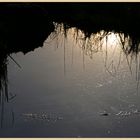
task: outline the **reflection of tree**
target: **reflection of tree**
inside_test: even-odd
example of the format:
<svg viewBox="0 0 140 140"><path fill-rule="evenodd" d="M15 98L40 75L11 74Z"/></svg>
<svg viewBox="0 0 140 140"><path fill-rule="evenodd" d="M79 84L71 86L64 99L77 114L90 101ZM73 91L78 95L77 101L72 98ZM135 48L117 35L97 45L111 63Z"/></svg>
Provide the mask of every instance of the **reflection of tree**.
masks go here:
<svg viewBox="0 0 140 140"><path fill-rule="evenodd" d="M91 59L93 58L95 53L102 53L104 57L104 65L106 70L111 76L115 77L119 71L120 67L123 65L123 61L126 61L129 71L132 74L133 71L136 71L135 76L136 74L136 79L139 84L140 70L140 62L139 53L140 49L139 46L139 42L134 36L130 36L129 34L107 31L102 30L96 33L92 33L89 37L85 35L87 34L80 30L75 27L67 27L63 25L65 24L57 24L56 22L55 27L55 33L54 31L44 43L48 44L52 41L50 40L56 40L57 47L57 49L60 43L60 42L64 42L62 40L70 38L69 39L73 42L75 42L75 44L72 48L72 63L73 61L73 55L74 51L73 48L74 46L78 46L82 49L83 53L83 66L85 66L84 64L84 55L86 55L88 55ZM61 46L64 45L64 50L65 48L65 44L61 44ZM134 69L134 65L135 63L136 67ZM65 52L64 55L65 57ZM65 58L64 61L65 63Z"/></svg>
<svg viewBox="0 0 140 140"><path fill-rule="evenodd" d="M7 55L5 53L1 52L0 55L0 105L1 113L0 111L1 116L0 114L1 122L1 127L3 127L4 112L4 102L7 101L8 103L8 85L7 70Z"/></svg>
<svg viewBox="0 0 140 140"><path fill-rule="evenodd" d="M69 27L64 24L60 24L54 23L55 27L55 31L51 33L51 41L59 36L57 35L64 34L66 38L67 37L69 32L69 30L72 34L74 39L75 39L76 43L80 43L78 44L85 50L87 54L90 54L95 53L100 51L106 41L106 45L108 41L109 43L109 38L112 34L117 37L116 38L116 39L120 45L120 46L126 54L135 53L137 54L140 50L139 46L140 42L140 41L133 36L128 34L115 32L113 31L106 31L102 30L100 31L87 36L84 32L80 30L75 27ZM48 41L47 42L48 44Z"/></svg>
<svg viewBox="0 0 140 140"><path fill-rule="evenodd" d="M0 55L0 125L1 129L3 127L4 117L4 106L5 102L8 102L13 99L16 95L12 95L12 94L8 92L8 73L7 68L8 58L7 60L8 56L20 69L21 67L12 56L9 56L11 55L7 53L6 49L2 49L4 50L1 50ZM14 114L13 109L11 113L12 115L12 121L14 118ZM13 122L12 123L13 125Z"/></svg>

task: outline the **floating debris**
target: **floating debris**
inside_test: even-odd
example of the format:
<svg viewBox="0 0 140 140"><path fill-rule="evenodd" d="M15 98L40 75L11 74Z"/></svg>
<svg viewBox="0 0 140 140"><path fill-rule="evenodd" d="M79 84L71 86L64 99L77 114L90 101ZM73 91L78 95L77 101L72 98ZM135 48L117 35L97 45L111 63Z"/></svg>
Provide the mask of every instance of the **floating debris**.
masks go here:
<svg viewBox="0 0 140 140"><path fill-rule="evenodd" d="M128 116L136 114L139 115L140 113L140 111L137 109L129 111L118 111L120 112L114 115L121 116Z"/></svg>
<svg viewBox="0 0 140 140"><path fill-rule="evenodd" d="M120 111L120 112L115 115L122 115L120 114L124 111Z"/></svg>
<svg viewBox="0 0 140 140"><path fill-rule="evenodd" d="M96 88L99 88L103 86L103 84L99 83L97 83Z"/></svg>
<svg viewBox="0 0 140 140"><path fill-rule="evenodd" d="M136 109L132 109L134 110L121 110L117 113L112 113L113 114L112 115L121 116L124 117L122 116L126 117L124 116L136 115L140 115L140 110ZM102 116L107 116L111 115L111 113L106 112L107 111L104 111L99 114ZM115 110L115 112L116 112L116 111Z"/></svg>
<svg viewBox="0 0 140 140"><path fill-rule="evenodd" d="M136 114L140 114L140 111L136 109L137 110L133 110L133 113Z"/></svg>
<svg viewBox="0 0 140 140"><path fill-rule="evenodd" d="M110 114L106 113L104 113L100 115L104 116L108 116Z"/></svg>
<svg viewBox="0 0 140 140"><path fill-rule="evenodd" d="M102 116L109 116L111 114L106 112L106 111L102 112L99 114Z"/></svg>
<svg viewBox="0 0 140 140"><path fill-rule="evenodd" d="M23 113L25 114L21 114L25 117L26 120L41 120L52 121L63 120L63 118L64 117L60 116L53 114L41 113L43 114L39 113L41 114L33 113Z"/></svg>

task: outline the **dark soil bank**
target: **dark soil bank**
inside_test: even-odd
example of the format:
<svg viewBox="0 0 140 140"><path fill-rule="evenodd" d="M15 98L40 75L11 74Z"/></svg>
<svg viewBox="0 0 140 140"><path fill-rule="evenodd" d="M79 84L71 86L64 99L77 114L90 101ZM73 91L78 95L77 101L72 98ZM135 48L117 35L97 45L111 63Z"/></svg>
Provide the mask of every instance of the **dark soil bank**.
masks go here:
<svg viewBox="0 0 140 140"><path fill-rule="evenodd" d="M84 30L87 35L93 32L96 32L101 30L121 32L125 33L126 35L129 34L133 41L133 45L134 44L138 45L140 37L139 33L140 29L139 27L140 23L140 3L83 3L36 3L0 3L0 24L1 40L3 48L1 49L9 47L7 51L12 52L22 51L26 53L31 49L31 50L38 46L42 46L43 41L45 40L50 33L54 30L53 21L58 22L62 22L69 27L73 26Z"/></svg>

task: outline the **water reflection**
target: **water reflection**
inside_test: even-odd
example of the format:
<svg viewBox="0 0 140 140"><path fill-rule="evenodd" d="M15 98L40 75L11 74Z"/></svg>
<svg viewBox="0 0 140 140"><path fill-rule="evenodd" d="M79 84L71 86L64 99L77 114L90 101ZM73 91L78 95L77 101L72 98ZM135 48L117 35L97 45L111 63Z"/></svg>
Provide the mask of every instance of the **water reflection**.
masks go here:
<svg viewBox="0 0 140 140"><path fill-rule="evenodd" d="M111 119L115 122L114 118L120 116L129 116L126 114L139 114L137 107L138 102L136 97L131 98L134 94L138 96L140 72L140 66L139 45L133 47L133 41L130 36L123 33L109 32L102 30L96 33L91 34L91 36L87 37L84 32L74 27L68 29L62 24L53 23L55 24L55 30L48 37L44 43L43 48L37 48L36 50L25 55L18 53L17 56L14 54L7 54L5 55L1 54L0 65L1 66L0 73L0 88L1 110L1 127L3 127L4 117L4 102L13 99L17 94L10 95L11 92L15 94L18 90L21 92L18 103L15 106L20 113L24 114L24 119L34 120L37 125L41 126L40 128L39 135L43 134L47 135L46 133L40 132L42 127L37 121L45 118L49 123L51 117L55 120L62 120L62 124L66 127L67 125L66 133L70 128L75 132L80 131L78 127L83 124L87 129L89 124L96 132L96 128L92 124L87 122L93 122L93 118L94 114L99 122L101 116L111 116L113 113L117 116ZM12 87L8 88L8 78L13 75L14 72L16 79L11 78L11 82L15 84L13 89ZM12 60L16 65L16 69L22 67L21 73L13 70L13 63L8 64L8 60ZM66 116L59 116L47 115L53 110L56 112L61 112ZM52 127L43 126L43 129L49 131L51 136L53 136L52 131ZM21 127L27 127L25 122L19 119L18 125ZM59 135L57 131L60 125L59 123L55 125L55 133ZM13 124L15 120L14 112L12 111L11 115ZM31 131L23 133L22 129L19 134L23 135ZM45 111L49 112L43 114L39 112L41 110ZM84 126L82 126L82 132L86 132ZM29 124L34 126L34 123L28 121ZM72 129L74 124L78 129ZM7 69L7 64L12 69ZM99 116L95 112L101 112ZM101 110L102 107L108 111ZM62 72L62 66L63 67L64 75ZM107 127L100 125L105 129ZM122 111L122 107L126 111ZM105 119L101 119L105 123ZM29 136L34 135L33 132ZM104 132L100 131L100 132L104 135ZM28 108L31 108L28 113ZM68 125L70 122L72 126ZM30 129L34 131L34 128ZM137 103L135 104L135 99Z"/></svg>
<svg viewBox="0 0 140 140"><path fill-rule="evenodd" d="M16 66L21 66L9 55L7 54L9 53L5 53L4 49L2 52L1 50L0 57L1 55L0 60L0 128L3 128L5 109L5 102L7 102L7 103L13 99L13 97L14 99L16 95L15 95L11 93L9 93L8 86L8 69L7 71L8 67L7 69L8 61L8 57L18 65ZM11 110L12 124L13 126L14 122L14 114L13 110Z"/></svg>
<svg viewBox="0 0 140 140"><path fill-rule="evenodd" d="M1 127L3 127L4 112L4 102L7 101L8 101L8 85L7 70L7 57L5 54L4 56L2 52L1 54L0 63L0 109L1 109L0 113Z"/></svg>
<svg viewBox="0 0 140 140"><path fill-rule="evenodd" d="M140 49L139 44L133 44L133 41L130 36L123 33L109 32L102 30L96 33L91 33L90 37L86 37L85 33L78 29L74 27L69 29L66 29L63 24L59 24L55 23L55 30L49 37L45 42L45 45L49 45L50 42L55 40L56 42L56 48L58 48L58 46L63 46L64 50L64 73L66 73L66 68L65 64L66 58L66 47L65 42L70 43L68 42L72 43L72 51L71 55L72 63L73 65L73 58L74 52L73 48L76 47L80 47L83 53L83 68L85 67L84 60L84 56L86 55L93 59L95 53L102 53L104 64L106 71L111 74L109 75L115 76L125 61L127 62L128 68L131 74L135 72L137 82L138 81L139 81L140 68L139 57L139 51ZM134 64L136 65L134 69Z"/></svg>

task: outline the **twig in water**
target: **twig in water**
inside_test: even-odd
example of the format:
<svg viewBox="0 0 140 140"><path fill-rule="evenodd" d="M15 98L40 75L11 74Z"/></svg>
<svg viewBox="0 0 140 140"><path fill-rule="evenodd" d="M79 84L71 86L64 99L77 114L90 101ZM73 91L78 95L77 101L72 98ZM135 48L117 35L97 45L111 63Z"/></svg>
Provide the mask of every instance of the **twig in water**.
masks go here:
<svg viewBox="0 0 140 140"><path fill-rule="evenodd" d="M15 60L12 56L8 55L16 64L20 69L21 67Z"/></svg>

